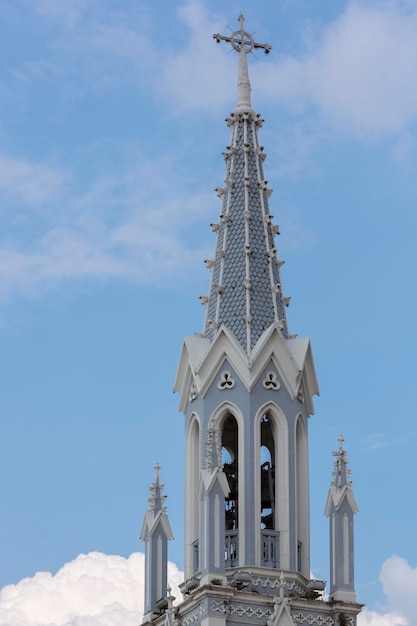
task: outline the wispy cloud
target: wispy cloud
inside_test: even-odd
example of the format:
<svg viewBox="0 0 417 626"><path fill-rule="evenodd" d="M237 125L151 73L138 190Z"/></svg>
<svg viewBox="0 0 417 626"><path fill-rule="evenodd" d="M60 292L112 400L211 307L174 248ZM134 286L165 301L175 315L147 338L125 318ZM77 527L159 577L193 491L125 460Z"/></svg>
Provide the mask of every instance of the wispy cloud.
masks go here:
<svg viewBox="0 0 417 626"><path fill-rule="evenodd" d="M72 27L76 24L78 20L85 10L89 0L36 0L35 5L35 10L41 15L47 18L59 21L62 25Z"/></svg>
<svg viewBox="0 0 417 626"><path fill-rule="evenodd" d="M415 433L400 433L399 435L393 436L386 433L373 433L364 439L359 452L365 453L376 452L391 447L406 446L414 443L415 439Z"/></svg>
<svg viewBox="0 0 417 626"><path fill-rule="evenodd" d="M163 284L190 273L190 268L197 268L207 253L192 237L192 228L204 219L211 199L211 194L194 193L180 183L175 175L175 162L179 155L166 155L159 161L138 161L127 170L92 181L90 188L82 194L67 182L72 178L68 173L45 164L10 160L3 156L3 162L10 175L0 179L0 193L3 188L3 214L0 219L3 226L0 238L0 297L4 300L16 295L37 296L46 288L66 280L88 278L133 280L139 283L152 283Z"/></svg>
<svg viewBox="0 0 417 626"><path fill-rule="evenodd" d="M7 206L18 204L23 204L27 206L38 206L52 201L61 195L69 177L68 173L61 167L40 162L33 162L23 159L14 158L4 155L0 155L0 212L4 211Z"/></svg>
<svg viewBox="0 0 417 626"><path fill-rule="evenodd" d="M417 118L417 89L414 78L417 71L417 42L415 35L417 24L417 14L415 2L406 11L403 3L368 3L364 5L352 2L336 20L326 25L320 33L314 33L306 43L306 49L302 55L282 57L271 65L258 67L258 85L264 93L275 98L282 104L296 111L312 105L337 128L355 134L360 138L382 133L400 132Z"/></svg>

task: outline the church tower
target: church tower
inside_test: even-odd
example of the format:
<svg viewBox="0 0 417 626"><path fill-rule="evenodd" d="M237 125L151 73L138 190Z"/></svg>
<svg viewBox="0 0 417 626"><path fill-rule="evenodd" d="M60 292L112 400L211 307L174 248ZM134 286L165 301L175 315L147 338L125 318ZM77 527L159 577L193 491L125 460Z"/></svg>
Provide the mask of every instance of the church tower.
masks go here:
<svg viewBox="0 0 417 626"><path fill-rule="evenodd" d="M274 239L279 232L269 208L270 191L264 172L265 153L257 135L264 122L252 107L247 54L258 48L270 53L271 45L257 43L244 29L244 17L239 15L240 28L229 36L213 35L216 42L226 41L239 55L237 107L226 121L232 135L224 155L226 172L223 186L216 188L221 204L219 221L211 225L216 237L214 257L205 261L211 273L208 295L199 296L205 308L204 332L184 339L174 389L180 396L180 410L185 414L185 564L184 601L176 608L162 609L160 616L145 621L173 620L182 626L229 626L233 624L258 624L262 626L289 626L297 623L354 626L361 606L356 603L353 584L353 515L356 504L346 478L344 450L337 455L344 488L338 477L331 487L326 513L331 516L333 560L344 557L348 541L349 563L342 566L342 582L338 566L332 570L331 601L322 600L323 582L310 579L310 550L308 442L308 419L314 413L313 396L319 393L310 341L289 333L285 311L290 299L284 292L279 272L284 262L278 257Z"/></svg>

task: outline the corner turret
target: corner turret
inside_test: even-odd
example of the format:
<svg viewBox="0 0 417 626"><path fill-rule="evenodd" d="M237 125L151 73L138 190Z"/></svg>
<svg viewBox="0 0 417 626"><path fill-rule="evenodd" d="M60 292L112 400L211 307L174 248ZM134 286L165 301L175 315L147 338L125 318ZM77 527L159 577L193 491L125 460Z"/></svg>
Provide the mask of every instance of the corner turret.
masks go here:
<svg viewBox="0 0 417 626"><path fill-rule="evenodd" d="M166 597L168 584L167 575L168 556L167 551L167 541L173 539L171 528L164 504L166 497L163 493L164 485L160 483L159 473L160 467L156 462L155 469L155 479L150 488L149 507L145 514L141 532L140 539L145 542L145 578L144 623L149 622L160 613L160 601Z"/></svg>
<svg viewBox="0 0 417 626"><path fill-rule="evenodd" d="M336 457L334 464L334 469L324 514L330 519L330 601L356 602L356 596L354 586L354 515L359 511L354 494L351 488L350 471L347 467L348 463L347 454L343 447L344 440L342 434L339 439L339 449L332 454Z"/></svg>

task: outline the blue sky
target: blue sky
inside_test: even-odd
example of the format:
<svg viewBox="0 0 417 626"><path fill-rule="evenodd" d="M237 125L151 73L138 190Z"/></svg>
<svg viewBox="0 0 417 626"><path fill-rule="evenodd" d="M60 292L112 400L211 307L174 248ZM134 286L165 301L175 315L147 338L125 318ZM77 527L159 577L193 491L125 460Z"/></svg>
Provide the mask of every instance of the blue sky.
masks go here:
<svg viewBox="0 0 417 626"><path fill-rule="evenodd" d="M338 436L344 433L359 511L356 521L356 584L358 600L369 607L361 623L368 626L416 626L417 508L415 496L417 334L416 330L417 200L417 1L269 0L212 1L0 0L0 326L1 444L0 588L0 626L41 626L47 618L37 614L36 593L27 605L24 587L53 591L59 583L73 597L65 572L83 572L82 552L98 554L93 570L100 581L106 557L124 570L134 597L141 574L130 575L129 555L142 549L138 538L156 459L161 464L174 540L169 558L181 569L183 520L183 423L172 388L183 335L201 330L204 312L197 298L208 290L209 276L202 259L212 256L214 238L208 223L216 221L220 207L213 189L222 183L225 168L221 154L230 139L224 120L236 103L237 58L212 40L212 33L237 27L236 16L243 11L247 29L274 46L271 55L250 59L253 104L266 120L260 136L268 156L264 169L273 192L270 205L282 232L277 243L280 258L286 259L281 280L292 302L288 312L290 332L311 336L321 393L310 426L312 565L315 576L328 579L328 526L323 514ZM77 615L50 614L48 624L75 626ZM31 607L14 622L16 604ZM95 623L108 624L95 607ZM34 574L41 571L52 573L42 580Z"/></svg>

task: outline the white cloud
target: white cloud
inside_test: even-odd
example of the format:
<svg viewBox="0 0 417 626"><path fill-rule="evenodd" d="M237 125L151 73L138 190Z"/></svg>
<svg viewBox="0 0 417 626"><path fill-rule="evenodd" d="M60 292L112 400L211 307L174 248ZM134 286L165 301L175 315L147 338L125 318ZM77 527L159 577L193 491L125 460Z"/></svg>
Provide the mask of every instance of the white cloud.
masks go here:
<svg viewBox="0 0 417 626"><path fill-rule="evenodd" d="M86 555L82 554L64 566L54 575L48 572L39 572L30 578L26 578L15 585L9 585L0 590L0 626L138 626L143 612L144 580L144 554L135 552L129 558L93 552ZM380 575L388 605L384 610L365 610L358 616L358 626L417 626L417 598L415 592L417 585L417 568L413 569L405 559L394 556L384 562ZM178 602L182 597L178 587L183 580L183 575L173 563L168 563L168 581Z"/></svg>
<svg viewBox="0 0 417 626"><path fill-rule="evenodd" d="M342 15L324 28L319 37L306 43L307 51L302 55L282 58L272 65L259 65L257 81L264 94L272 95L291 108L313 105L327 118L340 128L359 135L371 133L398 132L417 118L417 87L415 81L417 70L417 13L415 5L405 10L403 2L364 4L354 2L350 4Z"/></svg>
<svg viewBox="0 0 417 626"><path fill-rule="evenodd" d="M409 626L417 626L417 568L412 568L405 559L397 556L394 556L385 561L382 567L380 577L388 603L390 608L396 609L408 619Z"/></svg>
<svg viewBox="0 0 417 626"><path fill-rule="evenodd" d="M380 574L380 578L383 588L386 600L386 607L381 611L377 609L371 610L365 610L360 616L358 620L358 626L417 626L417 567L413 569L403 557L393 556L383 563Z"/></svg>
<svg viewBox="0 0 417 626"><path fill-rule="evenodd" d="M0 626L136 626L140 623L143 611L144 579L143 581L144 557L143 553L134 553L129 558L93 552L86 555L80 555L72 561L66 564L54 575L48 572L40 572L13 585L5 586L0 593ZM173 595L178 599L182 597L177 585L183 580L182 574L173 563L169 563L168 576Z"/></svg>
<svg viewBox="0 0 417 626"><path fill-rule="evenodd" d="M405 618L400 615L396 613L391 612L382 614L375 611L369 611L365 609L358 617L358 626L409 626L409 622Z"/></svg>

